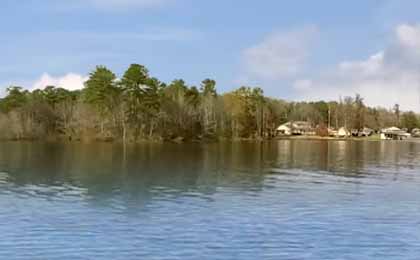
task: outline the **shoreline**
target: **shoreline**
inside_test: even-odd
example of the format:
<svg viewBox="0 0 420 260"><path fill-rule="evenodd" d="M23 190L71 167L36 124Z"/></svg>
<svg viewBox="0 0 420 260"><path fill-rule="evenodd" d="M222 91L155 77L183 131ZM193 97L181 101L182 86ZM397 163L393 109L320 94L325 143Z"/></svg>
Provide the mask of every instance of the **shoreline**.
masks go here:
<svg viewBox="0 0 420 260"><path fill-rule="evenodd" d="M277 137L273 140L305 140L312 141L316 140L325 141L357 141L378 142L387 142L391 141L400 142L420 142L420 138L411 137L403 140L382 140L379 136L375 135L374 136L366 137L347 137L343 138L335 137L331 137L309 136L293 136Z"/></svg>
<svg viewBox="0 0 420 260"><path fill-rule="evenodd" d="M184 144L199 143L204 144L230 142L234 143L237 142L259 142L282 141L286 140L299 141L340 141L351 142L355 141L376 142L387 142L391 141L404 142L420 142L420 138L414 138L414 137L403 140L382 140L377 135L369 137L350 137L344 138L332 137L310 136L279 136L271 138L220 138L200 140L201 139L188 139L180 141L176 139L171 140L157 139L147 139L135 141L129 141L125 142L120 139L93 139L89 138L85 139L74 139L70 140L67 138L59 138L61 137L53 138L24 138L20 139L16 138L12 139L0 139L0 143L12 142L47 143L85 144L101 143L120 144L170 144Z"/></svg>

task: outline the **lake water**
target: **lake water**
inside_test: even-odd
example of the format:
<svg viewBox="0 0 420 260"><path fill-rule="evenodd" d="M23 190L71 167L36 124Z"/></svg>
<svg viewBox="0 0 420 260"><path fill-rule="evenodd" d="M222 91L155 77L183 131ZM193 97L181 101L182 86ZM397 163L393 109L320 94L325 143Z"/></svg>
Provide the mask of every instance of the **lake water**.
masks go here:
<svg viewBox="0 0 420 260"><path fill-rule="evenodd" d="M74 144L0 143L0 259L29 259L33 260L60 259L110 259L114 260L141 259L353 259L420 259L420 142L393 142L297 141L286 140L265 143L186 144L151 144L124 146L115 144Z"/></svg>

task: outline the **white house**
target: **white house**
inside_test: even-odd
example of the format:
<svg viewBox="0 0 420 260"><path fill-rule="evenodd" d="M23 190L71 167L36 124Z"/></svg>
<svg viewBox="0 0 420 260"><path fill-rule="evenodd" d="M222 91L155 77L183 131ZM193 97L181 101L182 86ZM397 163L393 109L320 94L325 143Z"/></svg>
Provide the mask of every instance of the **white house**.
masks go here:
<svg viewBox="0 0 420 260"><path fill-rule="evenodd" d="M284 124L282 125L277 128L277 132L280 134L285 135L292 135L292 130L289 126L288 124Z"/></svg>
<svg viewBox="0 0 420 260"><path fill-rule="evenodd" d="M385 128L387 129L382 129L381 134L381 136L380 134L382 140L402 140L411 137L411 134L407 133L407 132L400 129L400 128L393 126L395 127Z"/></svg>
<svg viewBox="0 0 420 260"><path fill-rule="evenodd" d="M342 127L338 130L337 135L337 137L343 138L348 137L352 134L344 127Z"/></svg>
<svg viewBox="0 0 420 260"><path fill-rule="evenodd" d="M416 128L412 130L412 137L416 137L416 138L420 137L420 129Z"/></svg>
<svg viewBox="0 0 420 260"><path fill-rule="evenodd" d="M310 123L303 121L295 121L291 122L288 122L279 126L277 129L277 133L283 135L313 135L314 131Z"/></svg>

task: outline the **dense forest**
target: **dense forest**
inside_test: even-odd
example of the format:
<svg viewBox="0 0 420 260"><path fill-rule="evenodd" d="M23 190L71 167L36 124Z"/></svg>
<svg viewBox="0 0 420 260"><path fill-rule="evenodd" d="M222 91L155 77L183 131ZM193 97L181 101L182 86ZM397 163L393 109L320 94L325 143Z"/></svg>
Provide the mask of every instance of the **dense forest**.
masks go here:
<svg viewBox="0 0 420 260"><path fill-rule="evenodd" d="M71 91L55 86L47 86L43 89L29 91L19 86L12 86L7 89L7 95L0 100L0 139L29 140L39 139L54 140L60 139L71 140L118 140L132 142L146 140L205 140L250 138L255 139L270 138L275 136L275 130L279 125L288 121L308 121L318 129L346 127L350 129L360 129L364 127L379 129L389 126L396 126L411 129L420 127L419 116L413 112L401 112L398 104L392 109L379 108L366 106L362 97L356 93L355 97L345 97L337 101L301 102L289 102L279 99L265 97L262 89L257 87L241 87L231 92L220 94L216 92L216 82L211 79L204 79L200 86L189 86L182 80L175 80L168 84L150 76L148 70L142 65L132 64L120 78L104 66L99 66L91 72L83 90Z"/></svg>

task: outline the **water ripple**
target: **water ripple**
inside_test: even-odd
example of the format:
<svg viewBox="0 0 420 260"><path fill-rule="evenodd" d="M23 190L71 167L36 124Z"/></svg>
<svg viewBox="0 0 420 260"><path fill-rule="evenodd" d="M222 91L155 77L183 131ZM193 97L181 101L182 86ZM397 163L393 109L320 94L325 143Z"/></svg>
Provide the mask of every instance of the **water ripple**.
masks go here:
<svg viewBox="0 0 420 260"><path fill-rule="evenodd" d="M194 146L189 150L184 146L137 149L120 158L119 148L113 148L101 153L105 147L62 147L53 158L42 156L42 147L25 147L7 146L7 153L0 147L0 259L125 259L364 259L417 259L420 253L420 147L406 143L357 143L335 142L324 143L280 142L260 145Z"/></svg>

